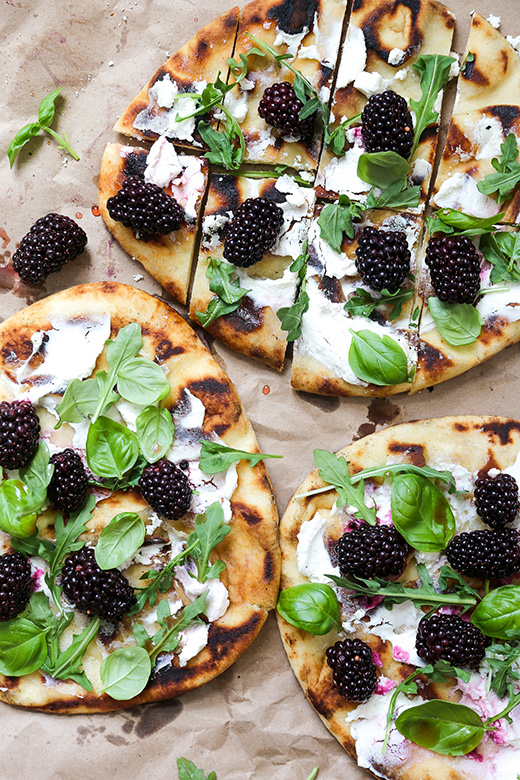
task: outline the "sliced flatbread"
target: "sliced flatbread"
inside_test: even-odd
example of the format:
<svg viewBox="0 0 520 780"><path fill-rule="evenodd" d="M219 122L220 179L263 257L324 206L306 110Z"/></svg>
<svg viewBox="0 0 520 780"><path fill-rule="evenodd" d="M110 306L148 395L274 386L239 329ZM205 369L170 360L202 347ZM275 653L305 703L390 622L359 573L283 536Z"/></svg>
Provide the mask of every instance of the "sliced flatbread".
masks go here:
<svg viewBox="0 0 520 780"><path fill-rule="evenodd" d="M146 539L138 555L121 568L133 587L143 588L142 574L151 568L161 570L186 542L186 536L194 527L194 513L217 500L232 530L211 554L227 564L215 587L227 589L229 605L218 610L219 618L195 628L204 635L202 641L189 649L186 635L177 650L160 655L144 692L129 700L119 701L101 692L100 664L113 650L135 646L133 627L139 622L152 634L159 629L156 609L148 604L134 616L125 615L119 625L102 624L102 632L90 643L81 663L94 688L90 693L74 681L57 679L38 671L20 677L0 675L0 698L6 702L53 712L100 712L173 697L197 687L225 670L254 639L274 604L279 580L279 553L277 537L277 512L269 480L263 462L252 468L243 459L226 471L207 478L199 469L201 440L221 441L240 450L258 451L255 436L233 385L185 321L168 305L132 287L108 282L73 287L34 304L0 324L0 399L9 400L16 396L33 398L40 418L42 437L51 451L72 446L84 459L87 422L74 425L66 423L56 431L56 406L72 378L87 378L94 370L107 369L105 338L114 338L128 323L139 323L143 338L142 354L163 368L170 384L170 394L159 403L171 412L175 426L175 442L166 457L186 468L191 483L199 482L186 516L172 523L152 510L136 487L123 490L96 490L96 504L82 539L92 545L108 522L120 512L138 513L146 525ZM177 568L174 581L159 598L168 600L173 613L194 599L190 583L199 584L184 571L183 587ZM119 401L108 414L135 431L135 408ZM73 621L63 638L65 648L77 632L90 624L90 618L65 604L66 611L73 611ZM38 534L53 540L55 511L50 507L38 516ZM37 558L32 559L38 590L42 588L44 564ZM2 550L10 550L10 538L2 532Z"/></svg>

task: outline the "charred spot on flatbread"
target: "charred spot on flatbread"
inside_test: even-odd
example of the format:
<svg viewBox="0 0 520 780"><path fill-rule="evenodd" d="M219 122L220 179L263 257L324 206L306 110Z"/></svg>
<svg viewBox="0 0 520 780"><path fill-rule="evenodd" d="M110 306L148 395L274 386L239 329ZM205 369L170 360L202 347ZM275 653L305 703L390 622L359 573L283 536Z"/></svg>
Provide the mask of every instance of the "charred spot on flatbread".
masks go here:
<svg viewBox="0 0 520 780"><path fill-rule="evenodd" d="M283 0L268 10L267 17L275 20L280 30L289 34L297 34L302 32L305 28L312 29L315 15L319 8L319 4L317 0Z"/></svg>
<svg viewBox="0 0 520 780"><path fill-rule="evenodd" d="M373 11L365 22L363 29L368 49L372 50L382 59L388 62L388 57L394 46L384 41L385 34L394 27L399 30L399 35L401 42L400 47L405 53L404 61L414 54L418 52L423 42L421 27L418 21L422 6L420 0L388 0L379 5L377 9ZM355 4L354 10L358 10Z"/></svg>

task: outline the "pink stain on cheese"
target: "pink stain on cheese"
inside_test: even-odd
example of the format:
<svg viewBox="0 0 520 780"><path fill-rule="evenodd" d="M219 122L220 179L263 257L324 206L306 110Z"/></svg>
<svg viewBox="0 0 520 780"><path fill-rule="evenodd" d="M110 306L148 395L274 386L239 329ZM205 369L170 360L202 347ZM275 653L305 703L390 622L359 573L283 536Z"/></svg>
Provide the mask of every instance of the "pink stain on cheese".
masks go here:
<svg viewBox="0 0 520 780"><path fill-rule="evenodd" d="M476 751L478 750L474 750L464 756L467 758L475 761L479 763L483 762L485 757Z"/></svg>
<svg viewBox="0 0 520 780"><path fill-rule="evenodd" d="M372 661L376 667L382 668L383 667L383 663L380 656L377 652L373 651L372 652Z"/></svg>
<svg viewBox="0 0 520 780"><path fill-rule="evenodd" d="M33 586L35 591L41 590L42 586L42 580L44 576L44 572L42 569L36 568L34 572L32 573L31 578L33 582Z"/></svg>
<svg viewBox="0 0 520 780"><path fill-rule="evenodd" d="M409 653L402 648L398 646L394 646L393 651L393 656L394 660L399 661L404 663L408 663L410 658Z"/></svg>
<svg viewBox="0 0 520 780"><path fill-rule="evenodd" d="M394 688L395 688L397 684L395 680L386 679L383 681L378 683L375 693L377 695L385 695Z"/></svg>

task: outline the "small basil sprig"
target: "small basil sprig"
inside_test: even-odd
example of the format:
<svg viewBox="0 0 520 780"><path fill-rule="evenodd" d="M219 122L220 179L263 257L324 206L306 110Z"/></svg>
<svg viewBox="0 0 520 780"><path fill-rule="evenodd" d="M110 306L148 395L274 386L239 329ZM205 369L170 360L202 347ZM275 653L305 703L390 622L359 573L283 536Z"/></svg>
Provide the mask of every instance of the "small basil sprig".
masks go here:
<svg viewBox="0 0 520 780"><path fill-rule="evenodd" d="M454 58L442 55L421 55L412 66L420 77L421 98L417 101L411 98L410 105L415 115L414 142L408 159L412 159L419 144L424 130L438 120L439 114L434 108L439 92L447 86L451 64L455 62Z"/></svg>
<svg viewBox="0 0 520 780"><path fill-rule="evenodd" d="M495 233L497 227L496 223L504 216L504 212L491 217L483 218L475 217L469 214L450 208L444 208L438 210L432 215L426 218L429 233L432 235L436 233L443 233L449 235L480 236L484 236L491 233Z"/></svg>
<svg viewBox="0 0 520 780"><path fill-rule="evenodd" d="M335 593L329 585L316 583L304 583L282 590L279 595L277 605L277 611L287 622L294 626L314 635L323 635L330 632L334 627L341 631L340 609Z"/></svg>
<svg viewBox="0 0 520 780"><path fill-rule="evenodd" d="M455 519L449 503L443 492L427 478L414 474L400 474L395 477L392 484L391 503L392 520L395 527L413 548L425 552L438 552L444 550L456 531Z"/></svg>
<svg viewBox="0 0 520 780"><path fill-rule="evenodd" d="M210 258L206 273L209 283L210 290L215 296L210 301L205 312L197 311L196 314L201 324L206 327L217 318L233 312L240 306L242 299L250 290L241 288L238 278L231 279L236 273L235 267L224 261L216 258Z"/></svg>
<svg viewBox="0 0 520 780"><path fill-rule="evenodd" d="M216 772L212 771L206 776L202 770L196 767L194 763L180 756L177 760L178 776L180 780L217 780Z"/></svg>
<svg viewBox="0 0 520 780"><path fill-rule="evenodd" d="M352 517L363 520L372 526L377 524L376 508L374 503L370 508L365 503L365 487L363 479L357 480L357 485L354 484L349 473L349 464L343 457L339 457L325 450L315 449L313 453L315 466L319 469L319 476L335 488L338 493L337 506L347 506L356 508Z"/></svg>
<svg viewBox="0 0 520 780"><path fill-rule="evenodd" d="M252 453L232 448L214 441L202 441L200 457L200 469L206 474L210 475L222 472L228 469L231 464L237 461L244 460L248 461L251 467L255 466L262 460L268 458L273 458L278 459L284 457L281 455L272 455L260 453Z"/></svg>
<svg viewBox="0 0 520 780"><path fill-rule="evenodd" d="M300 285L299 293L295 302L289 307L283 307L277 310L277 315L280 321L282 330L287 331L287 341L292 342L298 339L301 335L302 316L308 310L309 304L309 297L306 291L306 268L309 257L307 249L307 240L302 244L302 252L290 267L291 272L298 273Z"/></svg>
<svg viewBox="0 0 520 780"><path fill-rule="evenodd" d="M350 366L355 375L363 381L380 386L396 385L409 381L407 357L403 349L396 341L386 334L380 335L370 330L351 331L352 341L349 349L348 358Z"/></svg>
<svg viewBox="0 0 520 780"><path fill-rule="evenodd" d="M510 283L518 283L520 280L520 234L517 232L494 232L496 233L482 236L479 247L487 261L493 266L490 276L490 281L494 284L503 282Z"/></svg>
<svg viewBox="0 0 520 780"><path fill-rule="evenodd" d="M466 303L453 303L443 302L439 298L431 296L428 301L428 308L440 334L444 341L454 346L460 346L472 344L479 338L483 324L483 319L480 313L473 305Z"/></svg>
<svg viewBox="0 0 520 780"><path fill-rule="evenodd" d="M86 445L86 456L89 467L93 473L101 477L122 480L124 476L135 464L139 455L139 444L136 435L125 426L107 417L102 416L95 423L91 423L89 427Z"/></svg>
<svg viewBox="0 0 520 780"><path fill-rule="evenodd" d="M138 416L136 422L136 433L141 453L148 463L153 463L164 457L172 445L174 434L174 426L171 415L169 411L155 406L148 406Z"/></svg>
<svg viewBox="0 0 520 780"><path fill-rule="evenodd" d="M471 622L476 626L487 636L502 639L520 638L520 586L514 585L507 585L492 590L484 597L471 616Z"/></svg>
<svg viewBox="0 0 520 780"><path fill-rule="evenodd" d="M472 752L480 743L487 729L479 714L467 706L445 700L432 700L408 709L402 712L395 721L395 727L403 736L416 744L441 754L451 756L460 756Z"/></svg>
<svg viewBox="0 0 520 780"><path fill-rule="evenodd" d="M7 152L11 169L19 152L28 142L42 131L46 132L58 142L58 148L62 149L70 154L75 160L79 160L79 157L71 147L69 142L65 134L60 135L55 131L50 128L54 119L56 101L63 88L60 87L47 95L40 103L37 120L26 125L16 134L9 145Z"/></svg>
<svg viewBox="0 0 520 780"><path fill-rule="evenodd" d="M381 152L365 153L360 156L357 169L357 174L360 179L376 187L384 189L393 186L398 187L401 192L406 186L407 175L409 171L409 163L400 155L393 151L383 151Z"/></svg>
<svg viewBox="0 0 520 780"><path fill-rule="evenodd" d="M135 513L126 512L116 515L101 531L95 550L95 559L101 569L106 570L116 568L132 558L144 542L145 534L145 525L141 517Z"/></svg>
<svg viewBox="0 0 520 780"><path fill-rule="evenodd" d="M387 290L383 289L380 294L379 298L372 295L369 291L362 288L357 288L355 294L351 296L344 306L344 310L352 316L363 316L368 318L373 312L375 308L391 304L392 308L388 315L389 321L393 321L401 316L403 305L413 297L413 289L401 289L392 294Z"/></svg>
<svg viewBox="0 0 520 780"><path fill-rule="evenodd" d="M517 160L519 152L516 137L514 133L510 132L500 147L501 151L501 158L493 158L491 162L496 173L486 175L484 179L477 183L477 187L480 192L488 196L496 193L496 200L499 205L503 203L511 195L513 191L520 182L520 164Z"/></svg>
<svg viewBox="0 0 520 780"><path fill-rule="evenodd" d="M20 469L20 479L8 479L0 482L0 529L14 537L18 538L31 536L35 532L37 514L45 504L48 488L55 467L49 462L49 452L46 443L40 440L35 454L27 466Z"/></svg>

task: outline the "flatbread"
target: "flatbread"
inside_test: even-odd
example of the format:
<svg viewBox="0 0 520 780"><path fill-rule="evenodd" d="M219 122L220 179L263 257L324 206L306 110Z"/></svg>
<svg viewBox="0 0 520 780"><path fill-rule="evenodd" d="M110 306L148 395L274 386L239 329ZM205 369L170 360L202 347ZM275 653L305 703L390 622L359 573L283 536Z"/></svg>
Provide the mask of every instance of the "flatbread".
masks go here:
<svg viewBox="0 0 520 780"><path fill-rule="evenodd" d="M187 299L200 208L207 184L208 164L206 159L192 156L180 155L178 159L182 170L175 180L177 184L170 184L163 190L175 198L185 211L184 221L179 230L167 235L155 237L137 237L134 231L111 218L106 207L107 200L120 190L128 176L145 177L148 154L148 149L110 144L106 148L102 160L99 183L99 204L101 214L109 230L126 252L139 261L146 269L176 301L185 304Z"/></svg>
<svg viewBox="0 0 520 780"><path fill-rule="evenodd" d="M41 403L36 401L44 439L53 447L63 448L71 445L84 456L84 450L73 440L74 429L66 423L55 432L56 419L51 412L71 378L71 366L83 360L77 351L78 340L100 327L113 339L122 327L133 321L142 325L144 354L164 367L172 389L162 405L171 410L176 427L180 450L176 455L196 464L198 440L219 438L231 447L258 452L256 439L234 387L189 326L170 306L132 287L109 282L76 286L34 304L0 324L0 399L9 400L20 393L34 398L46 391ZM222 616L210 624L207 644L182 667L177 656L163 657L144 692L128 701L117 701L106 694L95 693L100 689L99 665L109 651L135 643L131 629L136 620L148 619L147 628L154 627L153 610L148 606L134 617L125 616L113 633L90 643L82 664L95 689L89 694L77 682L55 680L37 672L23 677L0 676L0 698L5 702L52 712L80 713L105 711L180 695L216 677L238 658L258 633L275 601L279 577L279 556L276 507L269 479L263 462L251 469L246 461L237 462L237 486L226 500L221 475L215 475L215 496L230 513L231 532L211 555L227 563L221 579L228 589L229 605ZM183 519L170 524L153 512L136 488L123 491L102 491L85 535L91 543L113 516L122 512L138 512L147 525L147 542L168 544L169 533L178 534L193 528L193 505ZM45 346L38 348L38 332L47 331L43 346L56 329L66 330L73 327L72 339L62 337L60 359L69 372L68 381L48 375ZM139 586L139 575L152 566L162 568L168 557L163 548L148 564L133 564L124 571L134 587ZM55 511L47 509L38 518L39 532L52 540ZM74 621L68 631L82 629L89 620L74 609ZM96 360L96 370L107 368L104 353ZM9 549L9 537L2 533L2 547ZM164 597L175 597L175 581ZM55 393L47 393L50 381ZM201 501L201 493L191 501ZM103 350L103 331L99 349Z"/></svg>
<svg viewBox="0 0 520 780"><path fill-rule="evenodd" d="M381 606L387 621L385 640L378 636L376 616L369 619L373 634L363 630L363 622L353 614L360 606L359 599L354 606L345 592L341 599L343 620L351 621L349 636L357 636L369 644L380 660L380 690L371 697L367 704L355 705L345 700L333 686L331 670L326 662L325 650L340 638L335 629L324 636L314 636L289 624L278 615L279 629L291 666L307 697L325 725L352 757L376 776L388 780L446 780L486 780L494 774L508 780L516 778L516 762L507 763L506 749L489 739L468 757L450 758L419 747L399 736L394 727L391 732L389 746L384 757L381 751L391 686L386 681L400 682L416 669L415 662L404 655L415 635L405 640L406 613L395 606L389 613ZM505 469L518 476L520 444L520 422L506 418L460 416L418 421L389 428L353 443L338 453L349 461L351 474L368 467L400 462L451 470L464 494L459 500L449 496L456 518L458 531L485 527L476 516L471 499L474 480L491 469ZM323 554L327 557L334 541L341 536L348 514L345 509L334 512L334 505L338 496L335 490L298 500L297 495L325 486L316 469L302 483L289 503L280 525L282 556L282 590L310 580L332 582L318 573L324 571ZM315 518L318 511L324 521L316 526L321 540L305 557L310 575L304 576L298 568L297 552L299 531ZM462 692L455 692L451 686L429 683L424 691L423 697L459 700ZM413 557L399 580L410 584L418 577ZM486 697L492 702L490 714L501 711L500 700L493 694L483 694L481 707L486 707ZM479 704L464 693L461 701L480 712ZM377 517L387 512L390 504L384 498ZM434 562L435 554L423 557L423 562ZM462 690L468 691L476 676Z"/></svg>

